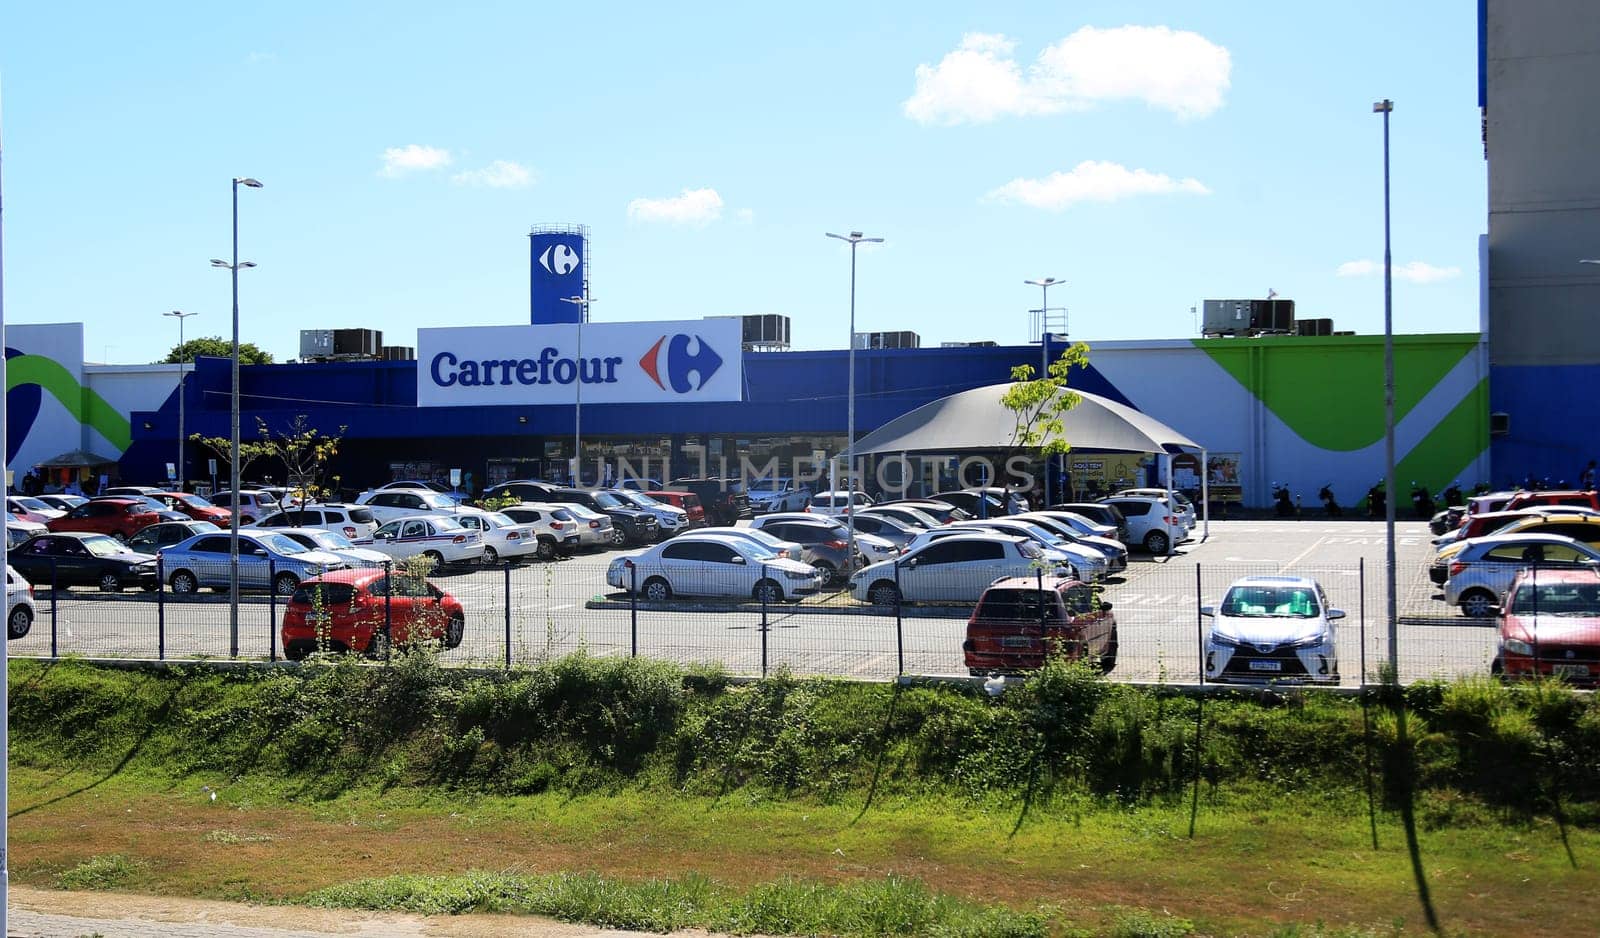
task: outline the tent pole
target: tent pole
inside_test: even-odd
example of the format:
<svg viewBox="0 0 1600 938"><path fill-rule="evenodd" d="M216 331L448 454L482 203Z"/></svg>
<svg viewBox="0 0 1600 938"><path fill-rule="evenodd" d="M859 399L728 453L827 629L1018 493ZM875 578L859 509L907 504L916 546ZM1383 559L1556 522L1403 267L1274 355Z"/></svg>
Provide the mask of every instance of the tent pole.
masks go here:
<svg viewBox="0 0 1600 938"><path fill-rule="evenodd" d="M1164 461L1166 488L1168 492L1169 511L1176 517L1177 507L1173 490L1172 457L1170 453L1163 453ZM1168 554L1170 555L1176 552L1175 538L1168 537Z"/></svg>
<svg viewBox="0 0 1600 938"><path fill-rule="evenodd" d="M1206 449L1202 448L1200 470L1203 520L1202 533L1202 544L1209 538L1209 474L1208 453Z"/></svg>

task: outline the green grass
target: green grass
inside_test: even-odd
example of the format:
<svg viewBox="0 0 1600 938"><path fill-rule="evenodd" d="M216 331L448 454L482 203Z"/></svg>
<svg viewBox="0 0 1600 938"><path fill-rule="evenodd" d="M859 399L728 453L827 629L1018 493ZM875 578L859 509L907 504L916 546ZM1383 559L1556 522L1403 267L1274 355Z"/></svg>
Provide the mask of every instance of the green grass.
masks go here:
<svg viewBox="0 0 1600 938"><path fill-rule="evenodd" d="M54 877L56 888L71 890L113 890L125 886L143 871L144 863L121 854L93 856Z"/></svg>

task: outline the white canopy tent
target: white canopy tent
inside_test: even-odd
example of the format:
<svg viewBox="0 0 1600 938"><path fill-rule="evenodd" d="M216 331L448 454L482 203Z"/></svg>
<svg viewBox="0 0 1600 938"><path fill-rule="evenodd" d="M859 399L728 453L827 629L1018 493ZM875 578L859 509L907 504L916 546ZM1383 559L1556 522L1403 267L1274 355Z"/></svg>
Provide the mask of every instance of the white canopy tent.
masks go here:
<svg viewBox="0 0 1600 938"><path fill-rule="evenodd" d="M1014 445L1013 434L1017 416L1000 401L1013 384L1003 383L976 388L935 400L893 420L860 439L851 450L855 456L889 453L931 452L952 453L961 451L1006 449ZM1168 456L1185 451L1201 453L1201 497L1204 522L1203 537L1209 534L1209 505L1207 453L1201 445L1167 425L1130 406L1088 392L1073 391L1081 398L1077 406L1061 414L1061 438L1080 450L1152 453ZM1165 462L1167 489L1173 489L1170 457Z"/></svg>

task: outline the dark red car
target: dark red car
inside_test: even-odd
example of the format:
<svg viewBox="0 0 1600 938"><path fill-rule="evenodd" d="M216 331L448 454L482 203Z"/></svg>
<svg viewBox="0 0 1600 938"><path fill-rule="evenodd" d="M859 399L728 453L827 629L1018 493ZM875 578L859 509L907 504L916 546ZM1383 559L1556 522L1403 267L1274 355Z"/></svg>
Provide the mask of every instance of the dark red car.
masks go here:
<svg viewBox="0 0 1600 938"><path fill-rule="evenodd" d="M195 520L208 521L223 527L230 525L230 512L214 505L200 496L187 493L163 491L154 493L149 496L165 504L171 509L182 513Z"/></svg>
<svg viewBox="0 0 1600 938"><path fill-rule="evenodd" d="M1584 507L1600 511L1600 492L1581 490L1545 490L1541 491L1520 491L1503 506L1502 510L1507 511L1556 505Z"/></svg>
<svg viewBox="0 0 1600 938"><path fill-rule="evenodd" d="M286 658L299 661L314 651L361 651L380 658L390 649L426 641L440 641L446 649L460 646L464 636L465 612L456 598L420 577L374 569L345 569L302 581L292 596L283 617L280 636Z"/></svg>
<svg viewBox="0 0 1600 938"><path fill-rule="evenodd" d="M680 508L686 512L689 525L693 527L700 527L706 525L706 517L704 508L698 495L691 492L679 491L650 491L645 493L650 497L660 502Z"/></svg>
<svg viewBox="0 0 1600 938"><path fill-rule="evenodd" d="M47 521L47 528L53 532L66 532L73 531L106 534L124 542L143 527L164 520L159 513L144 502L125 498L103 498L92 500L73 509L64 516Z"/></svg>
<svg viewBox="0 0 1600 938"><path fill-rule="evenodd" d="M1590 569L1543 569L1521 571L1512 582L1498 619L1498 652L1490 670L1506 679L1539 676L1558 676L1576 685L1593 686L1600 682L1600 573Z"/></svg>
<svg viewBox="0 0 1600 938"><path fill-rule="evenodd" d="M1109 672L1115 665L1118 648L1117 626L1110 604L1099 600L1090 584L1062 577L1009 577L995 581L985 590L968 622L963 648L965 664L974 675L1015 673L1039 668L1053 655L1098 662L1102 670Z"/></svg>

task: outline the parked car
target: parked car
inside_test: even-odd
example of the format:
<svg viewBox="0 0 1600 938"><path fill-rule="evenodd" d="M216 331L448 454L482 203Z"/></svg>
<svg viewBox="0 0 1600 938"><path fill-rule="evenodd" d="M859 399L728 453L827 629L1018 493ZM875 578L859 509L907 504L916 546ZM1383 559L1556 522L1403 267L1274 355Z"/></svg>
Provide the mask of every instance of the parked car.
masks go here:
<svg viewBox="0 0 1600 938"><path fill-rule="evenodd" d="M976 489L941 492L932 497L936 500L941 501L965 511L969 518L1000 517L1009 514L1006 502L999 498L983 493ZM987 506L980 508L980 501Z"/></svg>
<svg viewBox="0 0 1600 938"><path fill-rule="evenodd" d="M652 499L684 510L687 516L690 529L704 527L709 524L705 510L698 496L691 492L664 490L657 489L646 492Z"/></svg>
<svg viewBox="0 0 1600 938"><path fill-rule="evenodd" d="M1557 505L1582 507L1600 512L1600 493L1592 490L1544 490L1540 491L1519 491L1506 502L1501 510L1515 510L1523 508L1553 506Z"/></svg>
<svg viewBox="0 0 1600 938"><path fill-rule="evenodd" d="M432 561L436 570L447 564L481 562L484 552L484 542L480 531L465 529L457 516L437 515L414 515L396 519L382 525L374 532L372 547L398 561L416 556L426 557Z"/></svg>
<svg viewBox="0 0 1600 938"><path fill-rule="evenodd" d="M1000 579L986 588L969 619L963 644L964 662L972 675L1012 674L1040 668L1053 657L1096 662L1103 673L1114 669L1118 652L1117 624L1110 603L1099 600L1092 586L1070 578L1025 576Z"/></svg>
<svg viewBox="0 0 1600 938"><path fill-rule="evenodd" d="M519 502L538 503L547 503L551 501L549 494L562 485L538 480L513 480L494 485L483 491L483 501L508 497L516 498Z"/></svg>
<svg viewBox="0 0 1600 938"><path fill-rule="evenodd" d="M421 493L432 493L441 495L459 504L465 501L466 493L439 482L412 480L402 480L391 482L371 488L362 494L381 492L407 491Z"/></svg>
<svg viewBox="0 0 1600 938"><path fill-rule="evenodd" d="M521 523L499 511L457 515L455 519L467 530L476 530L481 534L483 542L482 560L486 564L498 563L501 559L518 560L536 555L538 551L538 539L533 525Z"/></svg>
<svg viewBox="0 0 1600 938"><path fill-rule="evenodd" d="M1205 680L1217 682L1304 681L1335 684L1340 680L1333 622L1346 616L1342 610L1330 609L1321 585L1310 578L1285 576L1248 576L1232 583L1219 606L1202 606L1201 615L1214 619L1204 643Z"/></svg>
<svg viewBox="0 0 1600 938"><path fill-rule="evenodd" d="M154 486L120 485L112 486L100 490L97 494L103 497L148 497L163 490Z"/></svg>
<svg viewBox="0 0 1600 938"><path fill-rule="evenodd" d="M460 504L448 496L431 490L397 489L364 492L357 499L356 504L363 506L372 513L374 521L381 525L399 518L420 515L461 514L481 512L479 508Z"/></svg>
<svg viewBox="0 0 1600 938"><path fill-rule="evenodd" d="M715 527L701 529L703 533L717 534L726 537L743 538L757 543L773 552L777 557L804 561L805 547L798 543L784 540L763 529L744 526L735 527Z"/></svg>
<svg viewBox="0 0 1600 938"><path fill-rule="evenodd" d="M833 491L823 491L812 495L805 509L812 513L831 516L844 516L856 511L872 507L874 500L863 492Z"/></svg>
<svg viewBox="0 0 1600 938"><path fill-rule="evenodd" d="M981 491L987 494L990 499L1003 505L1006 513L1012 515L1028 511L1028 502L1022 491L999 486L990 486L985 488L969 488L965 490L974 493Z"/></svg>
<svg viewBox="0 0 1600 938"><path fill-rule="evenodd" d="M974 534L1017 536L988 527L963 527L958 524L948 525L922 532L907 545L901 554L909 555L934 542L956 536L966 536ZM1077 579L1083 579L1076 567L1068 557L1055 551L1041 548L1040 563L1045 571L1053 575ZM1037 548L1039 543L1027 537Z"/></svg>
<svg viewBox="0 0 1600 938"><path fill-rule="evenodd" d="M659 479L651 478L641 478L630 474L625 476L616 484L616 488L628 491L651 493L662 489L662 483Z"/></svg>
<svg viewBox="0 0 1600 938"><path fill-rule="evenodd" d="M274 529L275 533L291 539L311 550L322 551L339 557L349 569L381 567L391 559L388 555L374 549L357 545L341 534L321 528L306 527L302 528L286 527Z"/></svg>
<svg viewBox="0 0 1600 938"><path fill-rule="evenodd" d="M1100 502L1067 502L1051 505L1048 510L1053 511L1066 511L1080 516L1096 524L1110 526L1116 529L1115 538L1127 545L1139 543L1130 538L1127 520L1116 506Z"/></svg>
<svg viewBox="0 0 1600 938"><path fill-rule="evenodd" d="M949 535L910 549L900 558L867 566L852 576L848 584L855 598L881 605L893 605L899 601L912 602L946 601L976 602L990 584L1003 577L1029 576L1045 561L1044 551L1027 538L997 533L975 531L969 534Z"/></svg>
<svg viewBox="0 0 1600 938"><path fill-rule="evenodd" d="M842 561L847 558L850 535L847 518L825 516L811 513L775 513L757 517L750 522L751 527L766 530L783 539L803 544L809 548L805 561L821 568L844 570L850 565ZM893 558L900 553L899 547L889 540L858 530L855 535L856 550L863 563L871 563ZM836 550L830 546L838 542L838 561L828 552Z"/></svg>
<svg viewBox="0 0 1600 938"><path fill-rule="evenodd" d="M754 479L745 489L751 510L756 513L803 511L811 501L811 488L788 477Z"/></svg>
<svg viewBox="0 0 1600 938"><path fill-rule="evenodd" d="M932 517L940 524L972 518L971 514L947 502L935 499L902 499L888 502L882 502L874 506L875 509L896 508L910 508Z"/></svg>
<svg viewBox="0 0 1600 938"><path fill-rule="evenodd" d="M1518 510L1487 512L1466 516L1458 527L1433 539L1432 543L1438 548L1461 541L1490 535L1513 523L1529 518L1561 520L1576 515L1596 514L1587 508L1564 506L1562 507L1528 508Z"/></svg>
<svg viewBox="0 0 1600 938"><path fill-rule="evenodd" d="M987 530L1029 538L1044 551L1046 557L1071 563L1078 578L1091 581L1102 579L1109 574L1111 563L1104 552L1096 548L1072 543L1035 524L1020 520L1012 515L989 519L974 519L949 526L956 529Z"/></svg>
<svg viewBox="0 0 1600 938"><path fill-rule="evenodd" d="M553 505L538 503L523 503L502 509L501 513L516 523L526 525L532 529L535 539L534 555L541 560L552 560L559 554L570 554L576 551L581 544L580 523L570 511L570 506ZM610 542L606 537L602 542ZM596 541L603 540L597 536Z"/></svg>
<svg viewBox="0 0 1600 938"><path fill-rule="evenodd" d="M1187 532L1166 498L1146 496L1115 496L1106 499L1104 503L1117 509L1125 519L1127 527L1124 542L1130 546L1137 544L1151 554L1166 554L1178 543L1182 541Z"/></svg>
<svg viewBox="0 0 1600 938"><path fill-rule="evenodd" d="M62 516L46 523L51 532L82 532L104 534L124 542L145 526L165 520L160 513L147 507L143 502L121 497L91 500Z"/></svg>
<svg viewBox="0 0 1600 938"><path fill-rule="evenodd" d="M33 522L17 520L12 516L8 516L6 523L6 542L8 549L13 548L32 537L48 532L48 528L44 524Z"/></svg>
<svg viewBox="0 0 1600 938"><path fill-rule="evenodd" d="M1120 530L1116 524L1098 523L1079 513L1068 511L1047 509L1028 513L1055 520L1069 526L1078 534L1104 538L1115 541L1120 545L1126 546L1120 535Z"/></svg>
<svg viewBox="0 0 1600 938"><path fill-rule="evenodd" d="M291 506L259 518L253 526L260 529L272 529L288 527L315 527L337 533L358 545L369 543L378 523L371 510L361 505L331 502Z"/></svg>
<svg viewBox="0 0 1600 938"><path fill-rule="evenodd" d="M1185 530L1185 535L1197 525L1197 513L1193 504L1183 492L1153 487L1123 489L1113 493L1111 498L1121 498L1130 496L1166 499L1177 521Z"/></svg>
<svg viewBox="0 0 1600 938"><path fill-rule="evenodd" d="M551 491L548 501L555 503L578 504L608 516L612 522L612 545L618 547L652 543L658 540L660 529L654 517L649 513L634 507L618 495L602 489L559 488Z"/></svg>
<svg viewBox="0 0 1600 938"><path fill-rule="evenodd" d="M857 514L857 518L871 516L889 519L910 530L915 531L925 530L940 526L943 522L925 510L903 503L880 503Z"/></svg>
<svg viewBox="0 0 1600 938"><path fill-rule="evenodd" d="M581 504L573 503L541 503L550 507L563 509L576 524L579 537L578 548L604 548L612 546L614 541L613 522L609 516ZM512 518L520 520L522 516L514 508L506 510Z"/></svg>
<svg viewBox="0 0 1600 938"><path fill-rule="evenodd" d="M331 572L302 582L289 599L279 631L286 659L299 660L320 649L339 652L360 651L382 659L392 647L403 647L425 641L439 641L447 649L460 646L465 632L465 609L455 597L425 579L396 571L356 569Z"/></svg>
<svg viewBox="0 0 1600 938"><path fill-rule="evenodd" d="M1106 559L1108 573L1118 573L1127 569L1128 551L1121 542L1109 537L1082 533L1067 522L1057 517L1056 513L1040 512L1036 513L1030 512L1004 519L1030 522L1045 530L1064 542L1097 551Z"/></svg>
<svg viewBox="0 0 1600 938"><path fill-rule="evenodd" d="M129 538L126 545L129 550L139 553L156 555L165 548L173 546L198 534L222 530L218 525L205 521L189 520L162 522L146 526Z"/></svg>
<svg viewBox="0 0 1600 938"><path fill-rule="evenodd" d="M1444 591L1445 602L1459 607L1463 615L1475 618L1487 617L1500 605L1515 576L1526 567L1536 567L1540 569L1588 567L1600 568L1600 550L1568 537L1551 534L1497 534L1468 541L1449 561Z"/></svg>
<svg viewBox="0 0 1600 938"><path fill-rule="evenodd" d="M66 512L82 504L86 503L89 499L83 496L60 493L36 495L38 500L56 509Z"/></svg>
<svg viewBox="0 0 1600 938"><path fill-rule="evenodd" d="M215 506L208 500L198 495L176 492L159 491L146 496L164 505L167 509L179 512L195 520L211 522L221 526L230 524L230 511Z"/></svg>
<svg viewBox="0 0 1600 938"><path fill-rule="evenodd" d="M1564 512L1541 512L1539 516L1521 519L1497 529L1495 535L1521 534L1525 533L1554 534L1571 537L1600 550L1600 515Z"/></svg>
<svg viewBox="0 0 1600 938"><path fill-rule="evenodd" d="M6 507L11 517L42 524L54 518L65 515L66 511L54 508L37 498L13 495L6 497Z"/></svg>
<svg viewBox="0 0 1600 938"><path fill-rule="evenodd" d="M888 540L897 548L903 548L919 533L926 528L911 525L890 515L877 514L874 510L858 511L854 516L854 525L858 533L866 533Z"/></svg>
<svg viewBox="0 0 1600 938"><path fill-rule="evenodd" d="M127 587L139 587L153 591L158 585L155 556L130 551L125 545L105 535L82 532L63 532L40 535L20 545L8 555L9 562L29 582L63 588L77 585L95 586L105 592L118 592Z"/></svg>
<svg viewBox="0 0 1600 938"><path fill-rule="evenodd" d="M24 638L28 634L37 615L32 585L13 568L7 564L6 573L7 614L8 640Z"/></svg>
<svg viewBox="0 0 1600 938"><path fill-rule="evenodd" d="M237 507L240 525L250 524L261 518L280 510L281 506L277 498L274 494L258 489L246 489L236 494L227 490L214 493L207 499L214 506L232 513Z"/></svg>
<svg viewBox="0 0 1600 938"><path fill-rule="evenodd" d="M339 556L319 550L312 550L289 538L273 532L239 532L239 584L241 590L270 590L282 596L291 595L302 581L347 566ZM193 594L206 587L228 589L231 575L230 533L220 532L199 534L162 551L163 571L171 591L179 596Z"/></svg>
<svg viewBox="0 0 1600 938"><path fill-rule="evenodd" d="M694 493L698 496L705 511L708 523L721 526L731 525L739 520L753 517L753 512L747 495L743 492L741 483L736 479L704 478L680 478L672 481L667 489Z"/></svg>
<svg viewBox="0 0 1600 938"><path fill-rule="evenodd" d="M688 513L684 509L658 501L646 494L639 492L613 489L609 490L611 494L625 503L649 514L656 520L658 527L658 537L663 539L683 532L689 529Z"/></svg>
<svg viewBox="0 0 1600 938"><path fill-rule="evenodd" d="M640 594L648 600L661 603L677 595L754 599L774 604L815 592L825 581L826 574L805 563L779 557L758 543L704 531L687 534L635 553L614 558L607 569L607 581L612 587L627 590L637 581Z"/></svg>
<svg viewBox="0 0 1600 938"><path fill-rule="evenodd" d="M1507 679L1553 676L1580 686L1593 687L1600 681L1600 575L1589 569L1553 569L1521 570L1513 580L1498 611L1498 648L1490 671Z"/></svg>

